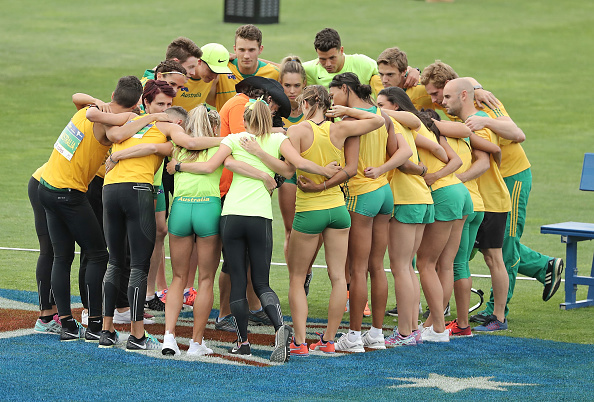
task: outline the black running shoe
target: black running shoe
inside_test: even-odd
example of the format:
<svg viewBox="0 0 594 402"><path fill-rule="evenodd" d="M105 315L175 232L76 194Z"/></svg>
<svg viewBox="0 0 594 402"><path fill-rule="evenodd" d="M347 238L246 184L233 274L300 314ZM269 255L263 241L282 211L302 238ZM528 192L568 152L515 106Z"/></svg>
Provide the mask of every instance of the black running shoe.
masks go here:
<svg viewBox="0 0 594 402"><path fill-rule="evenodd" d="M554 258L549 261L547 267L545 279L545 284L542 297L544 301L548 301L556 292L560 285L561 279L561 275L563 271L564 265L562 258Z"/></svg>
<svg viewBox="0 0 594 402"><path fill-rule="evenodd" d="M489 315L487 315L479 313L480 314L473 315L469 317L469 321L481 324L486 324L488 320Z"/></svg>
<svg viewBox="0 0 594 402"><path fill-rule="evenodd" d="M88 327L85 332L85 337L84 335L85 341L86 342L99 342L102 330L95 332L91 331Z"/></svg>
<svg viewBox="0 0 594 402"><path fill-rule="evenodd" d="M250 325L272 325L272 323L264 310L256 311L258 312L252 312L251 310L249 311L248 320Z"/></svg>
<svg viewBox="0 0 594 402"><path fill-rule="evenodd" d="M292 337L292 328L287 325L283 325L277 330L275 337L275 346L270 358L270 361L274 362L281 363L288 361L290 356L290 345Z"/></svg>
<svg viewBox="0 0 594 402"><path fill-rule="evenodd" d="M386 311L386 315L389 316L397 317L398 315L397 307L396 305L393 309L389 310Z"/></svg>
<svg viewBox="0 0 594 402"><path fill-rule="evenodd" d="M74 320L76 326L76 330L72 331L62 325L60 336L60 341L73 341L81 339L85 339L85 335L86 329L78 321Z"/></svg>
<svg viewBox="0 0 594 402"><path fill-rule="evenodd" d="M116 345L119 341L119 333L115 329L113 333L107 330L102 330L101 333L99 341L99 348L110 348Z"/></svg>
<svg viewBox="0 0 594 402"><path fill-rule="evenodd" d="M240 348L236 345L234 346L228 350L230 354L247 356L251 356L251 351L250 344L241 344Z"/></svg>
<svg viewBox="0 0 594 402"><path fill-rule="evenodd" d="M159 297L155 294L154 298L148 301L145 301L145 308L155 311L165 311L165 303L163 303Z"/></svg>
<svg viewBox="0 0 594 402"><path fill-rule="evenodd" d="M306 296L308 297L310 284L313 276L313 272L311 272L306 275L305 283L304 284L304 288Z"/></svg>
<svg viewBox="0 0 594 402"><path fill-rule="evenodd" d="M127 351L155 350L161 350L161 344L154 336L149 334L145 330L145 333L143 337L139 339L131 335L128 338L126 346Z"/></svg>

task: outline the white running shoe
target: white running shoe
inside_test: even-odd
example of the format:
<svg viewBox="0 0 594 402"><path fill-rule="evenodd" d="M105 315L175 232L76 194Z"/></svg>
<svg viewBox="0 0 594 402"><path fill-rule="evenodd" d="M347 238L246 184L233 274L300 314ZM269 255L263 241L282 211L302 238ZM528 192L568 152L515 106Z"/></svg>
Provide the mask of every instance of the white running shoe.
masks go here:
<svg viewBox="0 0 594 402"><path fill-rule="evenodd" d="M89 315L88 314L88 310L84 309L83 309L81 313L81 324L88 326L88 319Z"/></svg>
<svg viewBox="0 0 594 402"><path fill-rule="evenodd" d="M114 311L113 322L115 324L130 324L131 322L130 311L129 309L123 312L119 312L116 308ZM150 319L144 318L143 321L145 325L150 325L155 323L155 321Z"/></svg>
<svg viewBox="0 0 594 402"><path fill-rule="evenodd" d="M172 356L177 356L182 355L176 341L174 335L166 331L164 337L161 350L163 355Z"/></svg>
<svg viewBox="0 0 594 402"><path fill-rule="evenodd" d="M207 347L205 343L204 339L202 339L202 344L195 342L191 339L189 344L189 348L187 352L188 355L192 355L199 356L211 354L213 353L213 350Z"/></svg>
<svg viewBox="0 0 594 402"><path fill-rule="evenodd" d="M348 333L344 333L335 343L335 350L340 351L351 352L358 353L365 352L365 350L360 336L356 341L352 342L348 339Z"/></svg>
<svg viewBox="0 0 594 402"><path fill-rule="evenodd" d="M373 349L386 349L384 336L383 333L378 337L376 338L372 338L369 332L370 331L368 331L363 334L361 338L364 346Z"/></svg>
<svg viewBox="0 0 594 402"><path fill-rule="evenodd" d="M434 331L433 326L428 327L424 327L422 331L421 337L423 342L450 342L450 332L447 328L444 332L439 333Z"/></svg>

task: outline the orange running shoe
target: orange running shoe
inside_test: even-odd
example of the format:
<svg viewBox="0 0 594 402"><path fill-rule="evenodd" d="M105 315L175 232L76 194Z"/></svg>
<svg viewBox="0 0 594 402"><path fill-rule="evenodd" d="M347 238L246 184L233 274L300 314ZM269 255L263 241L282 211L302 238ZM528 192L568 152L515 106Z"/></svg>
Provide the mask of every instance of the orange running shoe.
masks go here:
<svg viewBox="0 0 594 402"><path fill-rule="evenodd" d="M450 336L453 337L472 337L473 335L470 326L469 326L465 328L460 328L457 322L457 320L454 320L449 328L447 326L446 329L450 331Z"/></svg>
<svg viewBox="0 0 594 402"><path fill-rule="evenodd" d="M370 310L368 302L367 301L364 309L364 314L363 312L364 317L368 317L372 315L371 310Z"/></svg>
<svg viewBox="0 0 594 402"><path fill-rule="evenodd" d="M184 292L183 303L185 305L189 306L193 306L195 299L197 295L197 291L192 287L186 292Z"/></svg>
<svg viewBox="0 0 594 402"><path fill-rule="evenodd" d="M308 346L305 342L299 345L295 345L295 339L293 338L291 343L290 346L290 354L291 356L304 357L309 356L309 351Z"/></svg>
<svg viewBox="0 0 594 402"><path fill-rule="evenodd" d="M350 309L349 302L349 292L347 289L347 299L345 309L345 314L347 311L348 313Z"/></svg>
<svg viewBox="0 0 594 402"><path fill-rule="evenodd" d="M309 346L310 351L320 350L321 351L328 354L334 354L335 352L335 348L334 341L324 341L323 338L324 334L317 333L320 337L319 341Z"/></svg>
<svg viewBox="0 0 594 402"><path fill-rule="evenodd" d="M446 326L446 329L450 329L454 327L455 326L457 326L457 319L452 320L454 321L445 322Z"/></svg>

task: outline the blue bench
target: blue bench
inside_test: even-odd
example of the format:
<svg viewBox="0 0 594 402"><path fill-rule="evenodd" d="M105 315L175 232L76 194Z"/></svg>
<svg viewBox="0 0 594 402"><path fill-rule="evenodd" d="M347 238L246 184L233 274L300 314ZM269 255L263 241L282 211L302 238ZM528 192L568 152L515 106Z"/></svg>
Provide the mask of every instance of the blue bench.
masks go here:
<svg viewBox="0 0 594 402"><path fill-rule="evenodd" d="M566 244L565 275L565 303L560 304L560 309L570 309L589 306L594 306L594 259L593 261L590 276L579 276L577 266L577 246L580 241L590 240L594 239L594 224L590 223L574 222L559 223L541 226L541 233L546 234L555 234L561 236L561 242ZM587 191L594 191L594 153L585 153L580 186L580 190ZM588 286L587 298L584 300L576 301L577 285L584 285Z"/></svg>

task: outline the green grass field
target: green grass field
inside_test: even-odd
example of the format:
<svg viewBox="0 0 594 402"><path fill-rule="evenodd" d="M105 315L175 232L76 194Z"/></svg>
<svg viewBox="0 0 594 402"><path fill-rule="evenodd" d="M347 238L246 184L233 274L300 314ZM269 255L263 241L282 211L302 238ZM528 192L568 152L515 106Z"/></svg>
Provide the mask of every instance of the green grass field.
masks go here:
<svg viewBox="0 0 594 402"><path fill-rule="evenodd" d="M316 32L327 26L339 30L346 53L364 53L374 58L387 47L398 46L407 52L410 65L422 68L438 59L452 65L460 75L472 75L502 100L511 116L526 133L525 149L531 161L534 179L523 243L552 256L564 256L564 246L556 236L538 234L541 224L568 221L594 221L591 208L594 195L578 191L583 152L591 151L594 122L589 106L589 91L593 86L591 40L594 35L594 4L582 1L496 1L457 0L451 4L430 4L414 0L362 2L330 0L323 3L308 1L281 1L281 22L277 25L262 25L264 58L277 61L288 54L297 54L304 60L314 59L313 39ZM4 4L0 22L0 104L4 105L0 126L2 141L0 155L1 247L38 248L26 187L31 173L48 159L53 143L75 110L71 102L71 94L84 91L107 101L120 75L139 75L162 60L167 44L177 36L190 36L198 45L217 41L232 49L236 24L223 24L223 1L212 2L180 1L172 3L149 1L136 5L112 1L73 3L65 0L43 3L28 1ZM533 281L519 281L511 306L510 329L504 335L592 343L592 308L560 312L558 305L565 296L562 288L548 304L541 301L542 286ZM35 253L0 250L0 288L35 290ZM328 281L322 269L316 269L310 302L311 316L324 317L326 313ZM285 267L273 267L271 282L281 298L285 314L289 313L287 299L288 281ZM282 262L282 221L276 220L273 262ZM580 267L584 273L592 262L592 243L580 245ZM487 274L485 263L472 261L472 273ZM480 278L474 285L487 291L490 281ZM389 305L394 302L392 289ZM73 290L77 279L73 273Z"/></svg>

